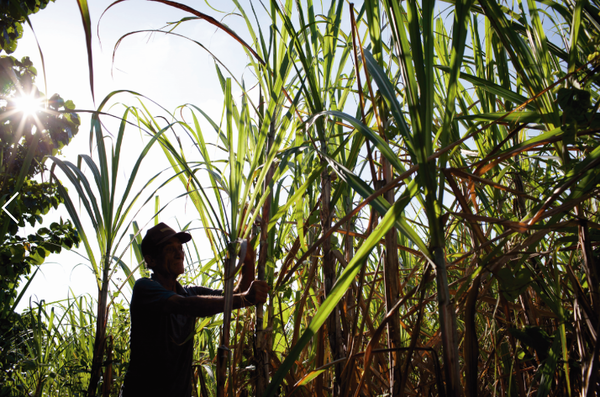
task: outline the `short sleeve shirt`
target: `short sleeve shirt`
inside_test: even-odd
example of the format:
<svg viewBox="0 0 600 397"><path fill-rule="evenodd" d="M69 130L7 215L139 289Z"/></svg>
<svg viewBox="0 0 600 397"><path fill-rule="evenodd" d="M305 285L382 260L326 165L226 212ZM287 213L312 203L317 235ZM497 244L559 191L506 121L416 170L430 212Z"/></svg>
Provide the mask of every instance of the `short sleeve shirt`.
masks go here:
<svg viewBox="0 0 600 397"><path fill-rule="evenodd" d="M130 307L131 319L131 361L124 382L123 397L191 397L193 346L195 317L164 312L166 302L172 295L191 296L222 295L222 291L199 286L189 286L183 287L177 282L177 293L166 289L156 280L149 278L140 278L135 283Z"/></svg>

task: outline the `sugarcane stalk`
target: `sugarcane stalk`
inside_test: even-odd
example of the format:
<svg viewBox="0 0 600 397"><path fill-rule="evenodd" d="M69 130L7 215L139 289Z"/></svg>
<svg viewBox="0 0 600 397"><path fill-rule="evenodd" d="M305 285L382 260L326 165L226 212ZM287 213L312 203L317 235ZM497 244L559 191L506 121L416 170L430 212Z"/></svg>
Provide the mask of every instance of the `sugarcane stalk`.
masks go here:
<svg viewBox="0 0 600 397"><path fill-rule="evenodd" d="M236 255L235 252L235 242L229 244L228 253L228 257L225 263L224 297L225 297L224 305L223 324L220 345L218 348L217 361L217 397L225 397L225 389L227 377L227 370L229 363L230 351L229 347L230 341L230 328L233 305L234 276Z"/></svg>
<svg viewBox="0 0 600 397"><path fill-rule="evenodd" d="M398 236L396 228L392 228L386 233L385 242L386 250L385 257L384 276L386 307L387 311L394 307L398 301L400 294L399 267L397 245ZM399 388L401 384L401 366L399 360L399 352L395 349L402 346L399 332L400 328L399 316L396 313L387 324L388 342L388 348L391 350L389 354L390 370L390 383L389 387L391 395L396 396L399 394ZM382 163L384 175L384 185L392 181L392 166L382 155ZM394 191L390 190L385 193L385 198L390 204L394 204Z"/></svg>
<svg viewBox="0 0 600 397"><path fill-rule="evenodd" d="M103 259L104 263L102 275L102 279L97 306L97 312L96 331L92 361L92 366L90 374L90 381L87 393L88 397L96 397L97 387L101 377L102 365L104 354L104 348L106 340L106 330L108 315L107 308L110 273L110 262L109 258L106 254ZM106 252L110 252L110 248Z"/></svg>
<svg viewBox="0 0 600 397"><path fill-rule="evenodd" d="M255 310L256 315L255 330L254 351L256 363L256 395L260 396L263 395L269 382L269 360L267 340L267 336L263 326L264 322L264 308L262 304L258 304ZM265 281L266 277L265 271L268 254L268 226L270 219L270 215L273 196L272 189L269 189L275 170L274 165L271 165L264 182L263 192L269 191L268 196L262 208L262 216L260 230L260 240L259 257L257 265L257 278ZM267 144L266 153L268 153L273 145L274 137L274 125L271 123Z"/></svg>
<svg viewBox="0 0 600 397"><path fill-rule="evenodd" d="M340 311L338 307L328 316L327 325L328 337L331 351L334 361L345 357L345 353L343 348L340 321ZM332 217L330 210L331 186L331 175L329 171L326 167L321 174L321 185L322 189L321 196L321 219L322 233L325 234L331 229ZM325 289L325 299L327 298L336 280L336 274L335 267L336 259L331 247L331 239L328 238L323 241L323 270ZM343 369L343 365L341 362L335 365L335 378L333 395L336 396L340 395L341 389L341 377Z"/></svg>

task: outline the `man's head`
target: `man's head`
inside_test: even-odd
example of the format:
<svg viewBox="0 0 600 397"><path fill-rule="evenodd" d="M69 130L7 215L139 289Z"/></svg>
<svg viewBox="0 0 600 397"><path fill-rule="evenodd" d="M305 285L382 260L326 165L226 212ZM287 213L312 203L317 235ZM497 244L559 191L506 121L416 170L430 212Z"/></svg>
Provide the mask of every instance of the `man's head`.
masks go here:
<svg viewBox="0 0 600 397"><path fill-rule="evenodd" d="M191 235L185 232L177 232L164 223L161 223L149 229L142 241L141 249L145 260L149 268L156 272L183 273L183 259L182 244L191 240Z"/></svg>

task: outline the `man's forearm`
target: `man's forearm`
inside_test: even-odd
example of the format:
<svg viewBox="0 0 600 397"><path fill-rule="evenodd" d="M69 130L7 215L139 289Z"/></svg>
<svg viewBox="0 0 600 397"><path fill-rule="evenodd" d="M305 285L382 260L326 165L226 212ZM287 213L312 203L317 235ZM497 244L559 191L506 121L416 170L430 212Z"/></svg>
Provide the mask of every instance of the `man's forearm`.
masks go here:
<svg viewBox="0 0 600 397"><path fill-rule="evenodd" d="M205 317L212 316L216 314L224 312L225 297L221 296L200 296L184 297L179 295L175 295L167 300L166 310L172 313L188 315L198 317ZM233 295L233 309L237 309L254 305L246 297L246 293L237 293Z"/></svg>

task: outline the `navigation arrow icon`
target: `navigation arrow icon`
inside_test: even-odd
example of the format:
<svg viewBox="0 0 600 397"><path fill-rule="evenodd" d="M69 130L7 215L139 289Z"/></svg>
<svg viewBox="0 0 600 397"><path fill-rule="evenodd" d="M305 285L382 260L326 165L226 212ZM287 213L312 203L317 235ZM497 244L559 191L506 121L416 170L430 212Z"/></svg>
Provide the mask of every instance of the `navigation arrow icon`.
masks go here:
<svg viewBox="0 0 600 397"><path fill-rule="evenodd" d="M10 217L14 222L18 224L18 222L16 218L8 211L7 212L6 208L9 204L18 194L18 192L17 192L2 206L2 210L4 210Z"/></svg>

